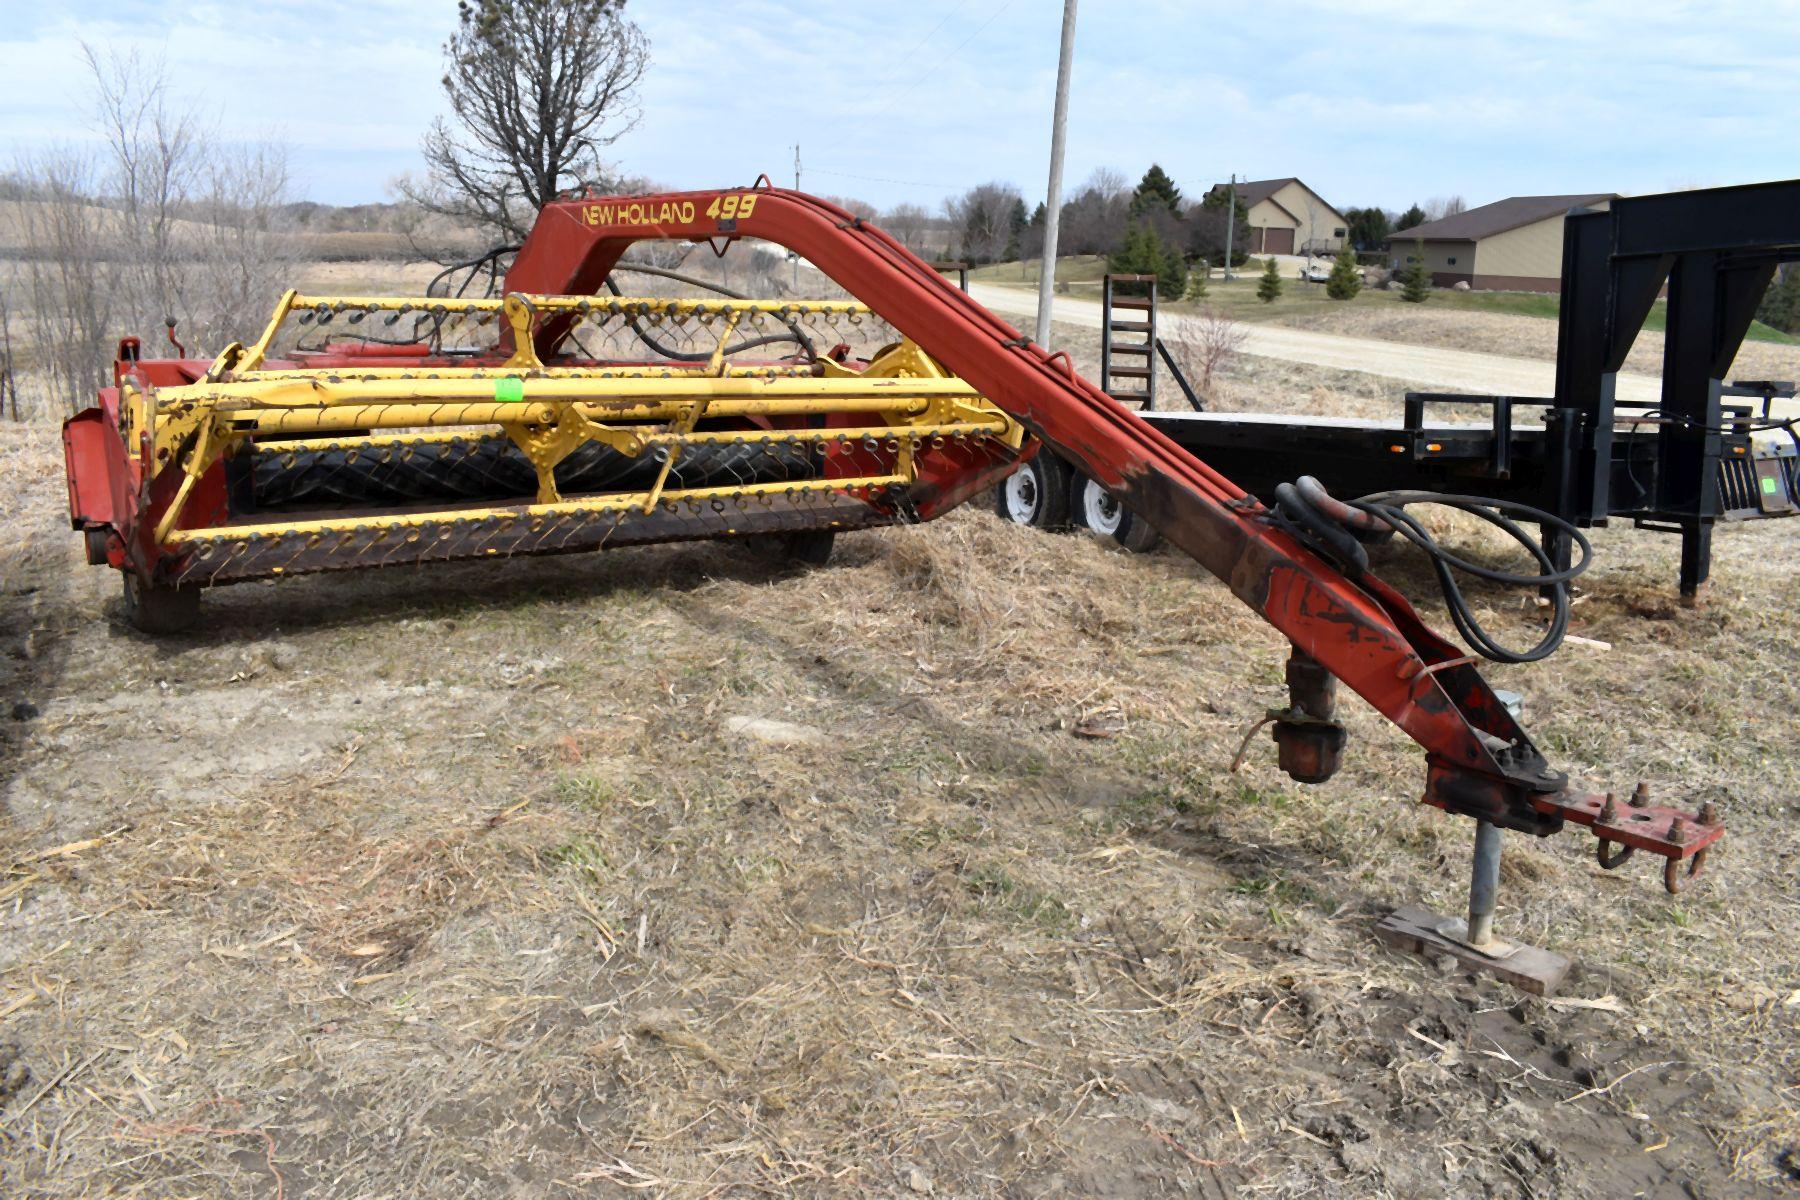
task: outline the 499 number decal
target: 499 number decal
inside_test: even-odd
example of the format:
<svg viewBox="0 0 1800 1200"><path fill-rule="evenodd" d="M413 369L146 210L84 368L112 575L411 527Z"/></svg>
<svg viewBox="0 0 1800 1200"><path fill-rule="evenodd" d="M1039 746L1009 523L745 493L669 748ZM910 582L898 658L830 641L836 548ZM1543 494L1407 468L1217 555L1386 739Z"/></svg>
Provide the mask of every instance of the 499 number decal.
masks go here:
<svg viewBox="0 0 1800 1200"><path fill-rule="evenodd" d="M756 193L733 194L717 196L704 212L706 216L723 221L746 219L752 216L758 198Z"/></svg>

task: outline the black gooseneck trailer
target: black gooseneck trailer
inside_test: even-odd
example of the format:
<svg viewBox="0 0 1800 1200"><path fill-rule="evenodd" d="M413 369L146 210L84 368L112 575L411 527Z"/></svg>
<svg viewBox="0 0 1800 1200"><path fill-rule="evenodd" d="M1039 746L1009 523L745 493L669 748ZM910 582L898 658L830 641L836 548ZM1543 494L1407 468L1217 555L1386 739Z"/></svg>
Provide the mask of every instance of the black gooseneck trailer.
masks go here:
<svg viewBox="0 0 1800 1200"><path fill-rule="evenodd" d="M1549 398L1410 392L1398 421L1213 412L1143 413L1144 418L1267 502L1278 484L1313 474L1339 497L1411 489L1522 501L1585 528L1627 518L1640 528L1677 533L1683 538L1679 590L1691 598L1707 580L1714 523L1794 515L1800 508L1800 443L1790 411L1775 407L1796 396L1793 382L1725 380L1778 265L1800 260L1800 180L1617 199L1605 210L1574 210L1565 223L1555 394ZM1049 524L1084 516L1083 495L1096 489L1060 463L1041 454L1000 490L1000 512L1022 523ZM1658 298L1667 295L1667 315L1660 397L1651 404L1619 400L1616 376ZM1429 419L1448 404L1486 410L1480 423ZM1544 544L1557 561L1567 563L1567 539L1547 531ZM1100 525L1131 545L1129 514ZM1101 512L1089 495L1085 516Z"/></svg>

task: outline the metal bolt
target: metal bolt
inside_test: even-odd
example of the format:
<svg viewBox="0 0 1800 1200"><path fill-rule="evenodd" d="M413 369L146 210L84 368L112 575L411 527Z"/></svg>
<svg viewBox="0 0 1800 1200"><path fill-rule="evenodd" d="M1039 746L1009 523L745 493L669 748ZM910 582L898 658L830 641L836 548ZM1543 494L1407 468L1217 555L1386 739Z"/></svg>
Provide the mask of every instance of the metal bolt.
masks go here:
<svg viewBox="0 0 1800 1200"><path fill-rule="evenodd" d="M1598 815L1597 823L1604 824L1612 824L1617 822L1617 816L1616 793L1608 792L1605 797L1605 801Z"/></svg>
<svg viewBox="0 0 1800 1200"><path fill-rule="evenodd" d="M1650 790L1647 782L1639 781L1636 786L1630 801L1631 806L1637 808L1646 808L1650 806Z"/></svg>
<svg viewBox="0 0 1800 1200"><path fill-rule="evenodd" d="M1704 826L1717 826L1720 822L1719 817L1715 803L1711 801L1706 801L1703 806L1699 815L1699 823Z"/></svg>
<svg viewBox="0 0 1800 1200"><path fill-rule="evenodd" d="M1671 844L1680 845L1686 842L1687 838L1686 823L1683 817L1677 816L1671 820L1668 832L1667 839Z"/></svg>

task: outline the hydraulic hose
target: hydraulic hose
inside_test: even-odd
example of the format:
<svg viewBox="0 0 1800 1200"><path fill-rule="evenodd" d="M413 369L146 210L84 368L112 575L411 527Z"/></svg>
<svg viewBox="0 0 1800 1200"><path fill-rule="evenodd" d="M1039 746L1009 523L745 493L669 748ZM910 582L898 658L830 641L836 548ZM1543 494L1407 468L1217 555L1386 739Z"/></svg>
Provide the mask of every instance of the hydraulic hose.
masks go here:
<svg viewBox="0 0 1800 1200"><path fill-rule="evenodd" d="M1275 494L1277 523L1313 548L1327 554L1354 578L1367 570L1368 558L1362 542L1395 533L1426 553L1436 574L1451 620L1466 643L1489 660L1505 663L1536 662L1554 653L1567 633L1570 610L1569 584L1589 566L1593 554L1590 540L1572 523L1552 513L1515 501L1415 490L1379 492L1349 502L1333 499L1316 479L1304 477L1295 484L1279 484ZM1520 652L1500 644L1477 621L1456 577L1458 573L1504 585L1545 589L1551 594L1552 618L1542 640ZM1496 527L1526 549L1538 568L1533 572L1508 571L1473 562L1447 550L1406 508L1429 503L1468 513ZM1567 536L1581 554L1567 569L1559 569L1539 541L1520 525L1521 520Z"/></svg>

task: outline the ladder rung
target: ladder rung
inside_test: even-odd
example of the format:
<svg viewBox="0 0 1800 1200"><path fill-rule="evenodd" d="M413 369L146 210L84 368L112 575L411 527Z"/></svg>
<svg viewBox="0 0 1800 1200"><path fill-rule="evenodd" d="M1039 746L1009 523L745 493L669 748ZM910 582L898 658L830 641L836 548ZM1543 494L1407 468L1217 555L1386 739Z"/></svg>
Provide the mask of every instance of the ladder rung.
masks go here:
<svg viewBox="0 0 1800 1200"><path fill-rule="evenodd" d="M1111 302L1111 306L1116 309L1126 309L1142 311L1150 311L1153 307L1153 301L1146 299L1124 298L1114 298Z"/></svg>
<svg viewBox="0 0 1800 1200"><path fill-rule="evenodd" d="M1113 321L1108 328L1113 331L1124 332L1140 332L1147 333L1152 330L1152 324L1147 321Z"/></svg>
<svg viewBox="0 0 1800 1200"><path fill-rule="evenodd" d="M1147 379L1152 375L1149 367L1111 367L1110 375L1126 378Z"/></svg>
<svg viewBox="0 0 1800 1200"><path fill-rule="evenodd" d="M1115 344L1110 349L1110 353L1115 356L1124 355L1148 356L1152 348L1146 344Z"/></svg>
<svg viewBox="0 0 1800 1200"><path fill-rule="evenodd" d="M1106 394L1112 398L1123 403L1147 403L1151 395L1145 391L1111 391Z"/></svg>

